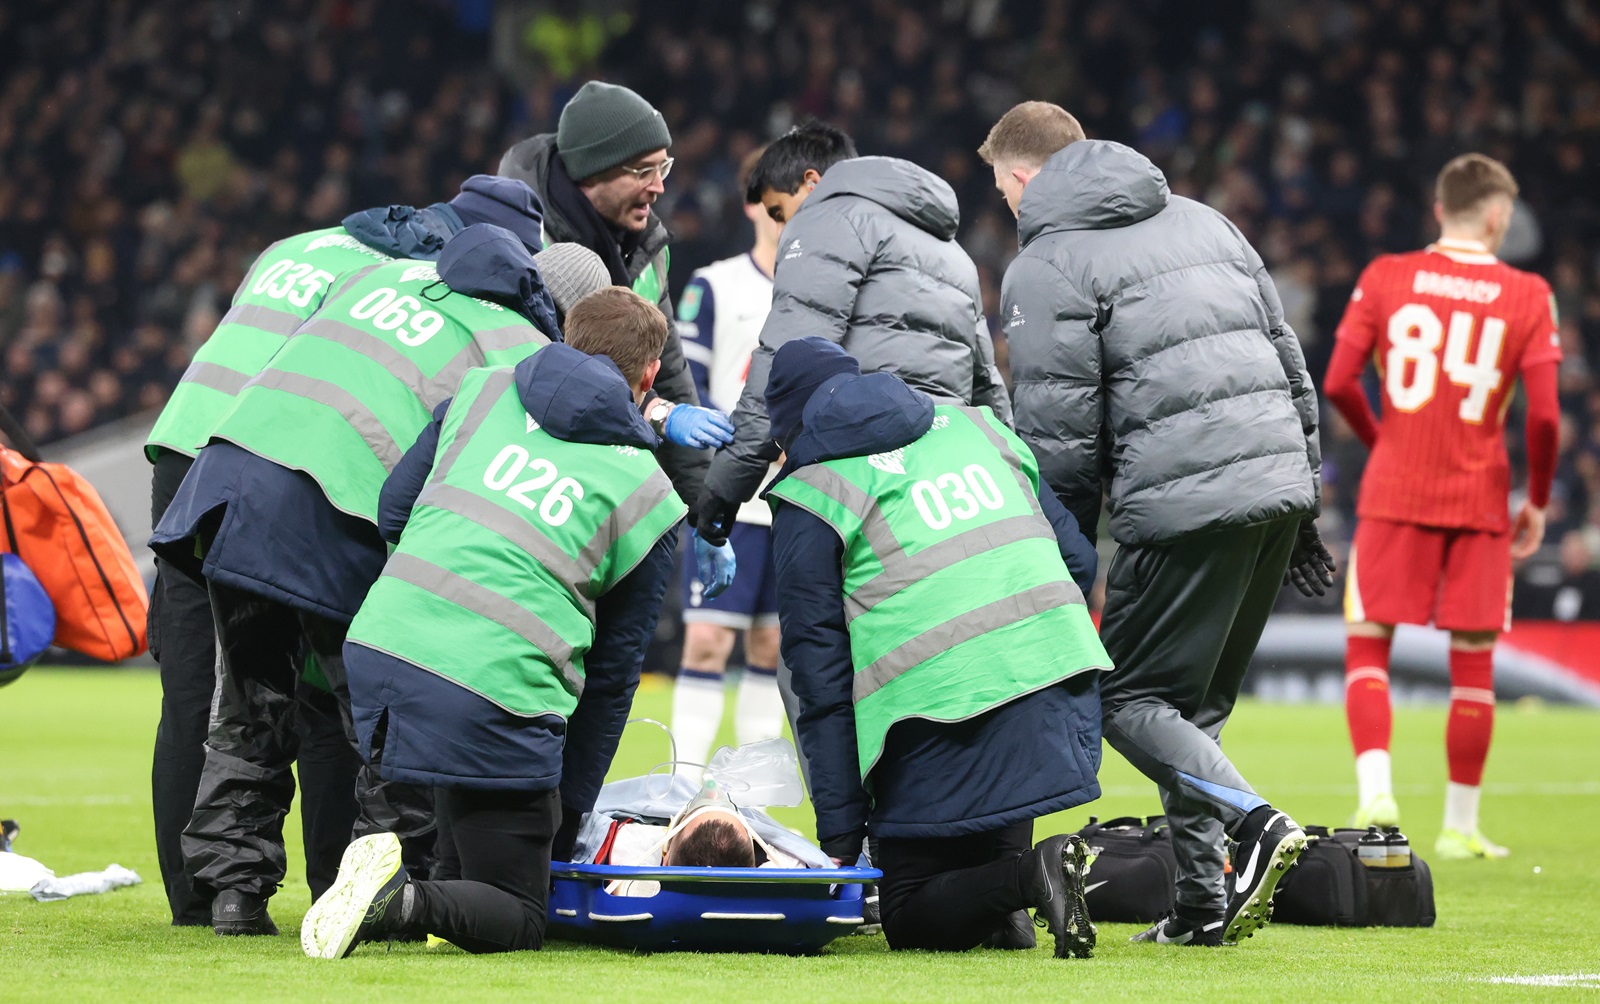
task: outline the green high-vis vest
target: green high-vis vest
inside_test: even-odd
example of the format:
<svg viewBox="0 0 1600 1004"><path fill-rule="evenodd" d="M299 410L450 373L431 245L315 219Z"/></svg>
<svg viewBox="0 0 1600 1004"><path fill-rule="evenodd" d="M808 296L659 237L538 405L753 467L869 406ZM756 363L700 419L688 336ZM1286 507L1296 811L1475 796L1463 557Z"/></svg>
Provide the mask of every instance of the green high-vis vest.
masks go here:
<svg viewBox="0 0 1600 1004"><path fill-rule="evenodd" d="M582 691L584 658L595 638L595 601L622 580L683 517L687 511L650 451L635 447L570 443L548 434L526 413L518 397L511 366L469 371L445 417L431 475L418 498L399 543L349 628L348 640L407 661L454 682L517 715L570 714Z"/></svg>
<svg viewBox="0 0 1600 1004"><path fill-rule="evenodd" d="M1081 673L1111 668L1081 593L1060 556L1057 539L1038 502L1038 470L1030 450L984 408L938 406L930 432L907 446L887 453L827 461L798 469L771 488L769 494L817 515L839 534L844 544L844 602L854 670L853 695L860 772L864 781L881 755L885 739L894 723L913 718L952 723L968 719Z"/></svg>
<svg viewBox="0 0 1600 1004"><path fill-rule="evenodd" d="M397 259L358 272L309 319L244 389L212 435L281 465L311 474L335 508L375 523L379 492L388 473L430 420L433 408L453 395L464 373L477 366L514 364L549 342L545 335L520 314L501 305L455 292L441 281L432 263Z"/></svg>
<svg viewBox="0 0 1600 1004"><path fill-rule="evenodd" d="M154 463L158 447L193 457L208 440L246 382L257 375L299 325L316 311L344 276L374 264L391 260L390 256L359 241L341 226L300 234L275 243L259 256L235 293L231 306L207 341L201 346L153 427L145 446L147 458Z"/></svg>

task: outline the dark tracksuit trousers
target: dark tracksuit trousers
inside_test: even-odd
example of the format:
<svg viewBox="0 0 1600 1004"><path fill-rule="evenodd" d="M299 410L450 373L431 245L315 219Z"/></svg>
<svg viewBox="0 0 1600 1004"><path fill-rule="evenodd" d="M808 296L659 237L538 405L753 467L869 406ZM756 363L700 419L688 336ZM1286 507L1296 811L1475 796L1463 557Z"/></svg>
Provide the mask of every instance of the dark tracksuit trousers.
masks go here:
<svg viewBox="0 0 1600 1004"><path fill-rule="evenodd" d="M1022 855L1033 847L1031 819L996 830L962 836L918 839L878 837L875 864L884 874L878 885L883 931L891 948L962 951L976 947L1008 925L1011 913L1034 905L1026 891L1029 879Z"/></svg>
<svg viewBox="0 0 1600 1004"><path fill-rule="evenodd" d="M546 932L552 849L562 818L559 789L534 793L437 787L435 794L442 872L455 876L448 880L413 881L415 903L403 933L433 934L476 954L540 949Z"/></svg>
<svg viewBox="0 0 1600 1004"><path fill-rule="evenodd" d="M212 725L211 712L219 681L216 666L216 629L208 586L197 570L174 565L158 557L149 621L150 648L160 667L162 702L152 766L152 798L158 860L175 925L210 923L210 900L236 870L237 860L198 861L186 869L183 835L195 813ZM276 841L257 841L243 856L275 858L277 881L286 873L280 826L295 789L286 765L299 750L303 837L306 850L308 884L315 899L332 883L349 836L354 812L348 780L356 759L344 739L332 695L299 681L299 652L287 653L297 700L273 704L289 718L261 731L257 722L247 728L256 739L283 744L274 737L288 736L289 760L270 790L276 805ZM161 449L154 467L152 485L152 525L158 524L192 464L191 457ZM226 817L227 778L208 787L208 802ZM232 746L236 738L218 738L222 747ZM190 872L204 872L197 888ZM223 823L215 811L209 814L211 824Z"/></svg>
<svg viewBox="0 0 1600 1004"><path fill-rule="evenodd" d="M353 783L361 762L350 742L336 696L302 680L304 658L295 614L255 595L212 582L208 589L222 658L229 670L217 672L208 735L202 751L202 768L182 839L184 863L197 891L208 897L227 888L270 898L288 871L281 824L292 803L295 789L294 765L298 762L308 883L314 901L332 884L344 849L350 841L358 812Z"/></svg>
<svg viewBox="0 0 1600 1004"><path fill-rule="evenodd" d="M197 896L185 871L180 839L192 813L203 767L211 701L216 682L214 630L205 580L158 557L148 620L149 649L159 665L162 694L160 717L155 738L151 783L157 857L174 924L210 924L210 897ZM192 463L191 457L161 449L154 465L152 483L152 526L158 524Z"/></svg>
<svg viewBox="0 0 1600 1004"><path fill-rule="evenodd" d="M1192 535L1158 545L1122 547L1109 569L1100 636L1115 668L1101 680L1104 734L1109 744L1158 785L1172 829L1178 868L1178 904L1188 912L1220 916L1225 908L1223 835L1234 831L1252 809L1265 805L1220 749L1220 733L1233 708L1252 657L1282 584L1302 516L1296 515L1274 521Z"/></svg>

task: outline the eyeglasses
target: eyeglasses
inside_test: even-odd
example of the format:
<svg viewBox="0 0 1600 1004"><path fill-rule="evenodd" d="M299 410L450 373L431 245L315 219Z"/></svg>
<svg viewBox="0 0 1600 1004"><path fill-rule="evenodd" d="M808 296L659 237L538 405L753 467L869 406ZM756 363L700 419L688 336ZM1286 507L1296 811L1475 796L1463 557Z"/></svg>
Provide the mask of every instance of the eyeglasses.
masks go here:
<svg viewBox="0 0 1600 1004"><path fill-rule="evenodd" d="M650 184L653 175L659 174L660 179L664 182L669 175L675 162L675 158L669 157L658 164L641 167L635 167L621 166L621 170L632 175L642 184Z"/></svg>

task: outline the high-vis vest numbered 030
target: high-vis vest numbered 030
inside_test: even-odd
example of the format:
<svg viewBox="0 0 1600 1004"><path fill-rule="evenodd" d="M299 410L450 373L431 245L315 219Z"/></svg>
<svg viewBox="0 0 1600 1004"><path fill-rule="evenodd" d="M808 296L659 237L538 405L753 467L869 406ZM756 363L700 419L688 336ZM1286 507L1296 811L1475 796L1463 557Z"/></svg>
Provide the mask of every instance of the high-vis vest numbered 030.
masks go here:
<svg viewBox="0 0 1600 1004"><path fill-rule="evenodd" d="M231 307L199 350L155 423L146 444L146 455L153 463L157 448L165 448L193 457L208 440L246 382L257 375L299 325L316 311L343 277L374 264L391 260L390 256L357 240L341 226L301 234L276 242L258 258L235 293Z"/></svg>
<svg viewBox="0 0 1600 1004"><path fill-rule="evenodd" d="M375 523L379 492L387 474L431 419L433 408L454 394L462 376L476 366L514 364L549 342L547 337L516 311L448 289L431 263L398 259L357 273L310 318L244 389L212 435L281 465L311 474L336 508Z"/></svg>
<svg viewBox="0 0 1600 1004"><path fill-rule="evenodd" d="M595 638L595 601L625 577L687 512L649 449L564 442L541 429L520 405L511 367L476 369L467 374L444 420L433 469L396 548L349 629L348 639L441 675L518 715L570 714L582 691L584 658Z"/></svg>
<svg viewBox="0 0 1600 1004"><path fill-rule="evenodd" d="M854 667L853 696L860 770L864 781L880 756L888 730L897 722L916 717L944 723L965 720L1083 672L1111 667L1081 595L1060 555L1057 540L1037 501L1038 466L1028 449L985 408L938 406L930 432L909 445L887 453L828 461L800 468L770 488L770 494L819 516L838 532L844 544L844 603Z"/></svg>

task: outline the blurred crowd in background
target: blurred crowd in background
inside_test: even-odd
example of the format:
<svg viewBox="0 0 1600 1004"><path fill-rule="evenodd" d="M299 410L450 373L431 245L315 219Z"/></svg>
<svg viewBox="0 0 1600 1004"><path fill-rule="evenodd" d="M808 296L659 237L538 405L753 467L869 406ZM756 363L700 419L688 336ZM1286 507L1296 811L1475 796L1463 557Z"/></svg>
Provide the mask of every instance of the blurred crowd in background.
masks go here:
<svg viewBox="0 0 1600 1004"><path fill-rule="evenodd" d="M937 171L956 189L963 215L960 239L979 265L991 318L1016 229L975 149L996 117L1022 98L1053 100L1079 115L1090 136L1129 142L1161 165L1173 190L1224 211L1264 254L1315 375L1323 372L1339 316L1362 265L1376 254L1414 248L1432 239L1431 179L1451 155L1479 149L1508 163L1522 186L1522 213L1502 256L1549 279L1556 292L1564 351L1562 448L1543 574L1553 588L1525 590L1518 615L1547 616L1600 604L1571 602L1572 583L1600 581L1600 357L1600 6L1556 0L1259 0L1042 0L1028 4L981 0L500 0L77 0L0 7L0 398L43 443L161 404L222 311L248 264L271 241L374 205L445 200L468 174L494 171L505 147L531 133L552 130L565 99L590 76L630 85L662 110L673 132L677 165L659 209L674 234L672 286L680 290L694 268L743 249L749 240L735 179L743 154L802 118L817 116L851 131L863 152L904 157ZM1364 449L1325 408L1324 536L1347 541ZM1509 440L1520 480L1522 448L1514 410Z"/></svg>

